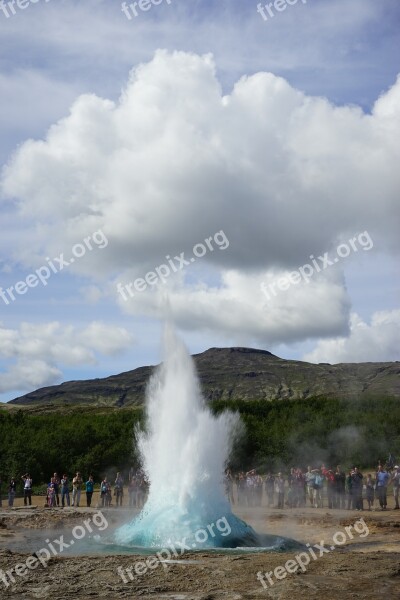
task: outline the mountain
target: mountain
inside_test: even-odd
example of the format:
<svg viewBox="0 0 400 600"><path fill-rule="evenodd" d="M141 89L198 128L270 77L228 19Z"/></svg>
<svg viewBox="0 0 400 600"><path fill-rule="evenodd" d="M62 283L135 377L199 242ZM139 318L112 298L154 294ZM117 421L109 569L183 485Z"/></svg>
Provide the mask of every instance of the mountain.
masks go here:
<svg viewBox="0 0 400 600"><path fill-rule="evenodd" d="M322 396L340 398L348 398L366 396L381 396L400 397L400 363L351 363L331 365L326 363L314 364L298 361L281 359L267 351L247 348L235 347L231 348L212 348L204 352L193 356L201 383L202 390L207 400L263 400L288 399L299 400L310 397ZM144 403L146 385L155 367L145 366L127 372L101 379L68 382L58 385L42 388L10 401L11 405L39 406L48 405L90 405L119 407L140 405Z"/></svg>

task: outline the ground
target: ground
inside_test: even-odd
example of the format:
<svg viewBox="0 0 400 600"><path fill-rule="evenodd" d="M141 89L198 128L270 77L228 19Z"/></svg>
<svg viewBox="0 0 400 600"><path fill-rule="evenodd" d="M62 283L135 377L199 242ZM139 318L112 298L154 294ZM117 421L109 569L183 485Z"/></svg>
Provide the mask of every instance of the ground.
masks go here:
<svg viewBox="0 0 400 600"><path fill-rule="evenodd" d="M305 508L297 509L268 509L264 507L234 509L234 512L254 527L256 531L292 537L314 548L316 559L293 574L278 569L279 580L271 573L272 586L264 576L264 587L257 577L257 573L270 573L294 558L299 552L230 555L185 552L175 563L160 564L140 575L133 574L132 582L125 571L144 557L114 555L102 556L56 556L51 558L46 569L41 566L23 576L14 576L16 582L6 587L0 578L0 598L32 600L43 598L62 600L72 597L81 599L106 598L114 599L127 598L178 600L242 600L255 599L294 600L320 598L325 600L374 599L381 597L400 598L400 511L349 511ZM47 509L34 499L39 506L32 509L0 509L0 568L4 571L24 562L31 553L32 536L45 531L50 538L53 529L54 537L62 530L67 541L74 526L81 524L95 513L97 509ZM120 509L111 508L102 511L112 527L116 522L130 520L130 511L127 507ZM339 544L346 536L346 543L327 553L315 548L313 544L324 545L330 550L333 536L340 531ZM118 567L124 569L125 583L117 571ZM352 540L346 528L351 526ZM15 543L19 543L19 551L15 551Z"/></svg>

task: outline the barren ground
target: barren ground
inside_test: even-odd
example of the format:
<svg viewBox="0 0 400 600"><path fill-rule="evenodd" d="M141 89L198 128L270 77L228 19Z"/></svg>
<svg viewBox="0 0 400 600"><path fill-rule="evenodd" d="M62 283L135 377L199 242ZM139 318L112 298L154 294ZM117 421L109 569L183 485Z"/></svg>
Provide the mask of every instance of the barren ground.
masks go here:
<svg viewBox="0 0 400 600"><path fill-rule="evenodd" d="M273 576L274 584L265 589L256 577L258 572L270 572L292 559L298 552L229 555L187 552L173 564L160 565L124 584L117 572L117 566L126 569L145 557L117 555L99 556L57 556L50 559L47 569L40 566L21 577L14 576L17 582L6 587L0 578L0 598L15 598L27 600L42 598L62 600L72 597L81 599L108 598L112 599L127 598L178 600L240 600L269 598L287 600L322 598L326 600L371 599L386 597L394 600L400 597L400 511L370 511L359 512L309 508L276 510L264 508L234 508L234 512L254 527L256 531L292 537L304 543L319 544L323 540L329 549L335 533L363 518L369 529L369 534L361 538L357 533L344 545L310 562L305 571L286 575L284 579L278 580ZM38 508L27 510L0 509L0 569L7 570L19 563L24 563L33 550L27 547L33 534L53 530L55 538L61 529L67 540L74 526L81 524L97 509L44 509L42 499L34 498ZM116 509L103 510L110 525L130 519L131 514L128 508ZM17 542L20 546L18 551L8 549Z"/></svg>

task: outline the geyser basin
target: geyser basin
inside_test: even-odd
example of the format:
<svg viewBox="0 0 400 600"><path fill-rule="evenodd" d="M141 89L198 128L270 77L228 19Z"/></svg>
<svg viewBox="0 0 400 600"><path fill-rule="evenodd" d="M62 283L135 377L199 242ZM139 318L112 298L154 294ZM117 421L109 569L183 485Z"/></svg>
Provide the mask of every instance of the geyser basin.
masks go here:
<svg viewBox="0 0 400 600"><path fill-rule="evenodd" d="M141 513L130 522L118 528L107 540L113 547L149 550L173 548L188 550L241 548L280 548L291 541L273 536L258 536L252 528L232 513L230 505L225 496L223 484L224 472L235 437L241 425L239 415L227 412L213 417L201 394L192 359L183 344L175 335L171 327L167 326L164 335L164 361L152 377L147 392L147 432L137 432L137 439L143 468L150 485L148 499Z"/></svg>

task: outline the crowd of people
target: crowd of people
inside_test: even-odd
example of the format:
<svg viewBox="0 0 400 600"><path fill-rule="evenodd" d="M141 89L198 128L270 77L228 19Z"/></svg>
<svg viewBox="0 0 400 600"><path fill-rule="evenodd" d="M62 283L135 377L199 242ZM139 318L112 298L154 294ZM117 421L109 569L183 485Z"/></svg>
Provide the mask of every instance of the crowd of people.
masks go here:
<svg viewBox="0 0 400 600"><path fill-rule="evenodd" d="M267 507L282 508L287 507L292 508L310 506L316 508L326 507L330 509L364 510L365 502L368 510L372 510L376 499L382 510L386 510L388 505L387 498L389 485L393 485L394 510L399 509L400 469L398 465L385 466L379 462L375 474L363 475L356 465L346 472L339 466L334 469L324 466L314 468L310 466L304 471L300 468L291 468L286 477L281 471L276 474L268 473L263 476L255 469L233 475L229 469L225 472L224 483L226 495L231 503L250 507L261 506L264 500ZM125 490L126 488L129 496L128 506L140 510L146 502L149 485L143 470L130 468L126 487L122 474L118 471L115 478L109 480L106 475L100 482L100 507L111 507L114 494L116 507L122 507ZM91 507L95 484L94 478L91 474L85 482L78 470L71 480L65 472L60 478L56 471L51 477L47 485L45 506L50 507L80 506L82 490L86 496L86 506ZM28 472L21 477L25 507L32 504L33 480ZM17 491L17 481L13 476L9 481L7 490L8 506L12 508ZM0 506L2 506L2 482L0 477Z"/></svg>
<svg viewBox="0 0 400 600"><path fill-rule="evenodd" d="M339 466L334 469L324 466L315 469L310 466L304 471L300 468L291 468L289 473L285 477L281 471L276 474L268 473L263 477L255 469L233 475L230 470L226 470L224 481L226 494L231 504L235 504L234 486L236 485L236 499L238 504L253 507L262 505L264 493L267 507L285 508L305 507L309 503L312 508L323 508L325 501L327 508L332 509L363 510L365 501L369 510L373 510L375 499L379 502L381 510L387 510L387 498L389 485L393 485L394 510L400 509L399 502L400 478L400 468L397 464L389 468L379 463L375 473L364 476L356 465L346 472Z"/></svg>
<svg viewBox="0 0 400 600"><path fill-rule="evenodd" d="M47 485L45 506L50 508L57 507L63 508L66 506L79 507L81 502L81 495L84 490L86 497L86 506L91 507L92 499L95 488L94 476L90 475L85 483L79 470L71 479L65 473L60 477L57 472L53 473ZM141 469L135 470L133 468L129 471L127 489L129 500L129 506L140 509L145 503L149 486L144 473ZM114 494L116 507L122 507L125 487L123 475L118 471L114 480L109 481L106 475L100 482L100 507L111 507ZM24 506L32 505L33 481L28 472L21 477L22 482ZM8 507L13 507L17 491L17 479L12 476L8 483L7 490ZM2 498L3 484L0 476L0 508L2 505Z"/></svg>

